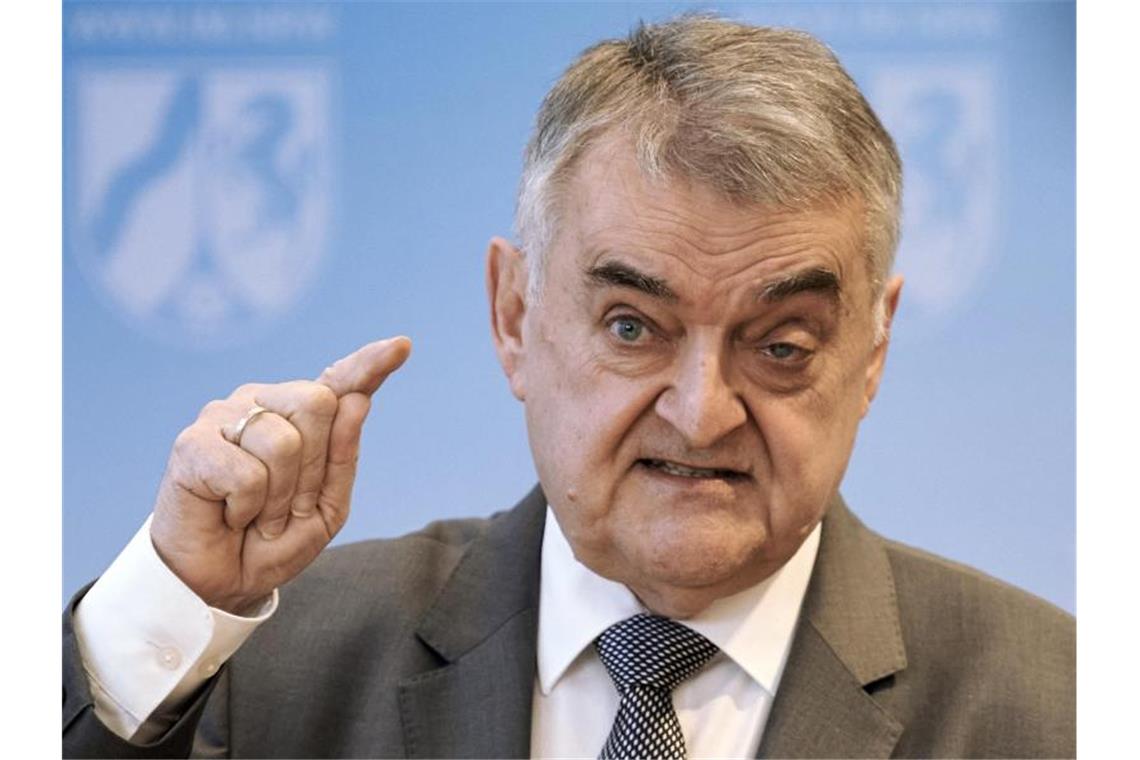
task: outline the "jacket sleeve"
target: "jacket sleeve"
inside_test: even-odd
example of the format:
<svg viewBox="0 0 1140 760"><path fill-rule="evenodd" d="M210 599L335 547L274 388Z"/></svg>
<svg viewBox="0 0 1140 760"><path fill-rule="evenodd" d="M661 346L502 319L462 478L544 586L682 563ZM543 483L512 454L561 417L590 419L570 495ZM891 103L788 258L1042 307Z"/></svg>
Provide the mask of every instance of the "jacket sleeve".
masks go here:
<svg viewBox="0 0 1140 760"><path fill-rule="evenodd" d="M89 585L74 596L64 613L62 641L63 675L62 757L166 758L189 757L192 752L214 756L225 756L224 726L213 724L206 733L210 739L200 741L195 749L195 735L207 706L220 681L224 680L225 666L200 689L178 721L161 738L146 744L134 744L121 738L102 723L94 713L94 702L83 666L72 623L74 609L87 590ZM224 714L224 710L213 709L213 715Z"/></svg>

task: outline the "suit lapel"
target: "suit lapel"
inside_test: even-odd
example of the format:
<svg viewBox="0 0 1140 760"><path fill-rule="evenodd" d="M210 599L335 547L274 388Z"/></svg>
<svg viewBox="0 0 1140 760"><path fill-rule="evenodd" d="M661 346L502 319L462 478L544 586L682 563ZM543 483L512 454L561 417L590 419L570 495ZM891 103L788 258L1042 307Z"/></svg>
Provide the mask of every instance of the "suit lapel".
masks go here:
<svg viewBox="0 0 1140 760"><path fill-rule="evenodd" d="M524 757L529 755L532 690L535 678L540 556L546 501L538 487L514 509L494 519L483 536L473 542L416 631L419 639L443 660L444 666L400 682L399 700L408 757Z"/></svg>
<svg viewBox="0 0 1140 760"><path fill-rule="evenodd" d="M889 757L904 727L880 707L865 687L905 668L906 662L891 568L881 541L863 526L837 497L823 523L820 547L798 627L760 747L761 757Z"/></svg>
<svg viewBox="0 0 1140 760"><path fill-rule="evenodd" d="M481 538L473 542L416 631L419 639L443 660L440 668L403 680L398 690L408 757L523 757L529 755L532 692L535 677L540 555L546 499L537 487L514 509L495 519ZM761 757L889 757L904 727L880 707L865 687L906 667L891 567L881 541L863 526L837 497L823 524L820 547L798 627L760 747Z"/></svg>

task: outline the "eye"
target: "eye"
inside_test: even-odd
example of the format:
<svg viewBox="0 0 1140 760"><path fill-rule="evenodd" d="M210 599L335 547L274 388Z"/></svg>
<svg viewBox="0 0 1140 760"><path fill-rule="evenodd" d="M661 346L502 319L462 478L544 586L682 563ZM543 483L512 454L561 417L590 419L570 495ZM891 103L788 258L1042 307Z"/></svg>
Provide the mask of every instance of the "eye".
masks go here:
<svg viewBox="0 0 1140 760"><path fill-rule="evenodd" d="M616 337L623 342L632 343L637 341L642 335L646 328L645 324L640 320L636 318L627 316L620 316L613 319L609 324L609 331Z"/></svg>
<svg viewBox="0 0 1140 760"><path fill-rule="evenodd" d="M768 346L764 349L766 353L774 358L783 360L793 358L799 349L795 346L789 343L775 343Z"/></svg>
<svg viewBox="0 0 1140 760"><path fill-rule="evenodd" d="M764 346L761 350L762 353L771 358L780 362L792 364L807 359L812 352L795 344L787 342L776 342Z"/></svg>

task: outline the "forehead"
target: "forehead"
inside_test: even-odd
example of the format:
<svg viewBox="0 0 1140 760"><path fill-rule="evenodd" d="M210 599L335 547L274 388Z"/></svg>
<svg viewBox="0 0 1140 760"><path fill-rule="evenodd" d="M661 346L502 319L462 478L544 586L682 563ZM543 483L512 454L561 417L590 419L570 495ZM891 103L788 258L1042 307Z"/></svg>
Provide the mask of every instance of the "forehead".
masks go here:
<svg viewBox="0 0 1140 760"><path fill-rule="evenodd" d="M639 168L629 148L614 140L592 148L579 162L564 193L559 241L570 246L557 245L581 269L595 265L601 259L615 256L646 260L667 268L680 266L696 276L715 280L734 276L746 270L752 278L809 265L833 270L842 281L865 279L865 267L858 266L861 219L855 204L791 211L762 204L744 204L727 198L706 185L679 180L648 178Z"/></svg>

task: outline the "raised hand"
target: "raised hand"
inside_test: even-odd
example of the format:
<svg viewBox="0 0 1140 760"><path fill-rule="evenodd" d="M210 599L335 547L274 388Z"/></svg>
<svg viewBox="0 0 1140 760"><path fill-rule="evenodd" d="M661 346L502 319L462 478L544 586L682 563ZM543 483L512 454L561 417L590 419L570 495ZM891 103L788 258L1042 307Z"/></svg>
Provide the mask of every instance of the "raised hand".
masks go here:
<svg viewBox="0 0 1140 760"><path fill-rule="evenodd" d="M412 349L408 338L398 337L369 344L327 368L317 380L242 386L225 399L212 401L203 408L197 420L181 432L175 442L159 489L151 529L151 539L160 557L182 581L211 606L239 613L306 568L341 528L348 517L362 428L374 394L386 377L403 363Z"/></svg>

